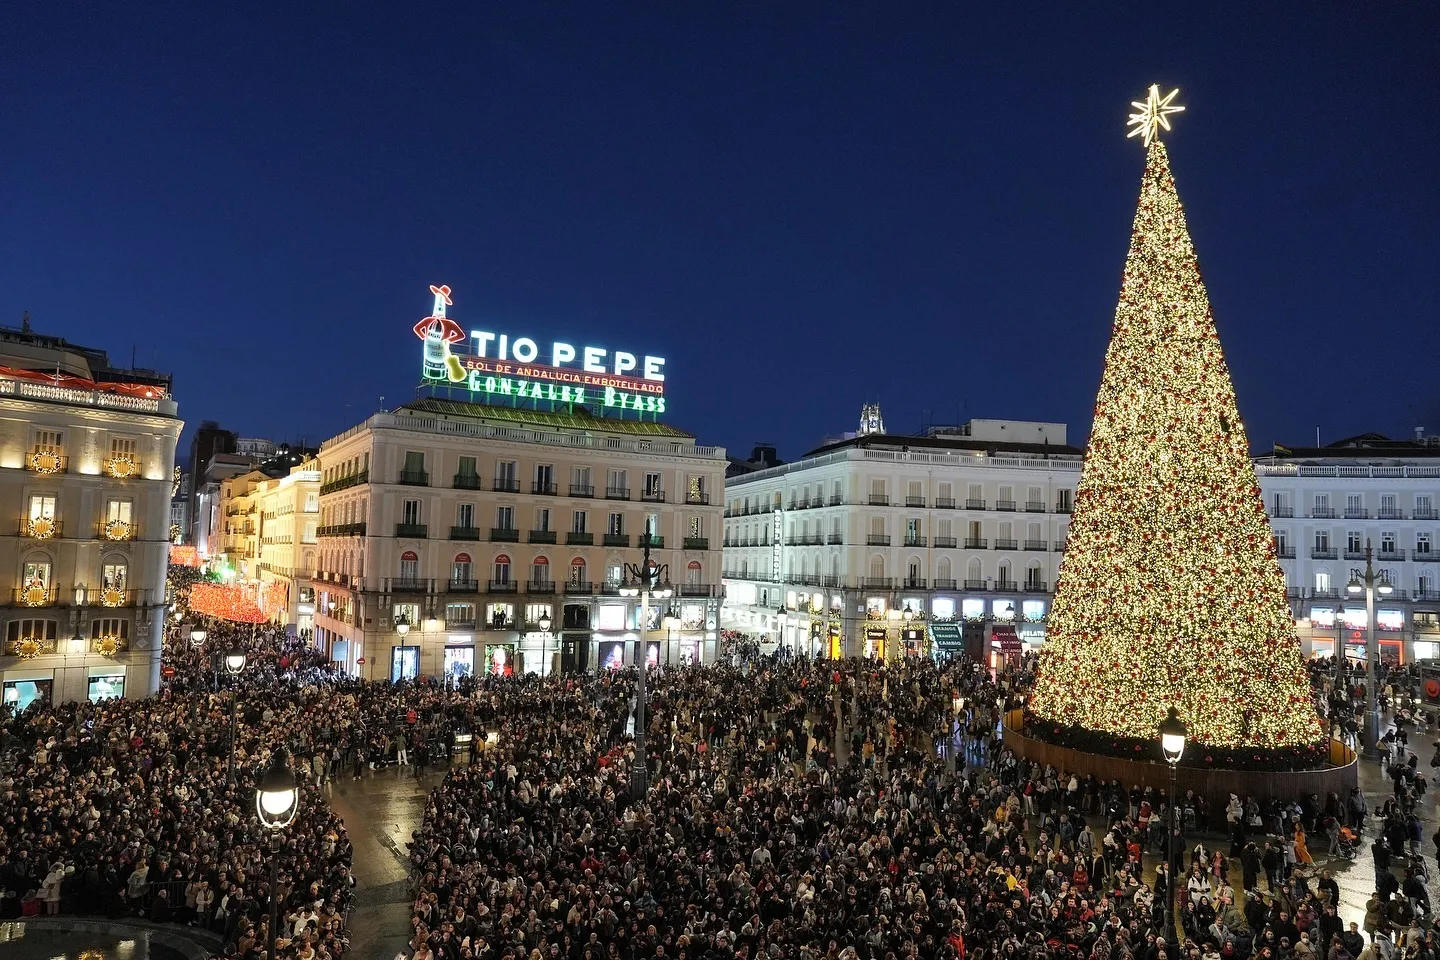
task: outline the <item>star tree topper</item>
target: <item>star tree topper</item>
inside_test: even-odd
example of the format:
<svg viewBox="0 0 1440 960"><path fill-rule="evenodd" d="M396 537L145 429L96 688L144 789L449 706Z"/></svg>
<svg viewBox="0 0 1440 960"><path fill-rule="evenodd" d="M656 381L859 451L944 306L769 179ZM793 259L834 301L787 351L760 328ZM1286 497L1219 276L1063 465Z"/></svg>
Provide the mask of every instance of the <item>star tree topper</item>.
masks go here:
<svg viewBox="0 0 1440 960"><path fill-rule="evenodd" d="M1134 128L1129 131L1126 138L1140 135L1146 148L1161 128L1168 132L1171 128L1168 116L1173 113L1181 112L1186 108L1181 105L1171 105L1178 92L1178 87L1162 97L1159 92L1159 85L1151 84L1146 101L1135 101L1131 104L1138 111L1130 115L1127 125Z"/></svg>

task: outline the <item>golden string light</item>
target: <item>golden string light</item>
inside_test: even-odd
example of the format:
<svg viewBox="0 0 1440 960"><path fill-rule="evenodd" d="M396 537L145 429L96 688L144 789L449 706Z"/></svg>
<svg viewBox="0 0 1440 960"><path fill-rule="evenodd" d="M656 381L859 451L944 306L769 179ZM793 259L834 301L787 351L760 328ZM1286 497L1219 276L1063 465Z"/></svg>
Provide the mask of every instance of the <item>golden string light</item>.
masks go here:
<svg viewBox="0 0 1440 960"><path fill-rule="evenodd" d="M1092 428L1032 703L1036 715L1063 725L1151 740L1168 706L1175 705L1197 742L1222 747L1282 747L1316 743L1321 733L1247 441L1164 144L1152 138Z"/></svg>

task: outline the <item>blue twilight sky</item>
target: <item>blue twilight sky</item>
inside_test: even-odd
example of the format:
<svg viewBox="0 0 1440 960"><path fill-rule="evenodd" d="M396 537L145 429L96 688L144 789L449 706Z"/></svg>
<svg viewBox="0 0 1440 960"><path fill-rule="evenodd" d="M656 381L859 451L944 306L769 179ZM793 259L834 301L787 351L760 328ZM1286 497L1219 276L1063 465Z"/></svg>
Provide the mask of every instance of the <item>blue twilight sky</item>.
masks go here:
<svg viewBox="0 0 1440 960"><path fill-rule="evenodd" d="M420 349L409 327L429 310L428 283L450 283L460 324L666 356L672 422L739 454L765 439L789 458L856 423L863 400L879 400L892 433L974 416L1063 420L1083 439L1098 384L1142 169L1142 148L1123 134L1128 105L1152 82L1179 86L1187 108L1167 142L1254 447L1369 431L1440 430L1438 305L1440 298L1440 5L1433 3L1099 4L838 3L88 3L11 3L0 39L0 322L15 325L28 308L37 327L170 372L185 420L215 419L244 434L319 440L414 395Z"/></svg>

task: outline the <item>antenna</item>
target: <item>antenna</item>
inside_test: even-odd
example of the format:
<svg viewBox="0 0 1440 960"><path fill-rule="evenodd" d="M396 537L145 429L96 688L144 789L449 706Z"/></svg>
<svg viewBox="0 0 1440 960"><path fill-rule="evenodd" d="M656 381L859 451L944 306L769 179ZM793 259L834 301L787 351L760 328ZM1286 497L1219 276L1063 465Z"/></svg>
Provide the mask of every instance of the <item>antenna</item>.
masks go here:
<svg viewBox="0 0 1440 960"><path fill-rule="evenodd" d="M1321 446L1320 437L1320 425L1316 424L1316 439L1315 444L1317 449Z"/></svg>

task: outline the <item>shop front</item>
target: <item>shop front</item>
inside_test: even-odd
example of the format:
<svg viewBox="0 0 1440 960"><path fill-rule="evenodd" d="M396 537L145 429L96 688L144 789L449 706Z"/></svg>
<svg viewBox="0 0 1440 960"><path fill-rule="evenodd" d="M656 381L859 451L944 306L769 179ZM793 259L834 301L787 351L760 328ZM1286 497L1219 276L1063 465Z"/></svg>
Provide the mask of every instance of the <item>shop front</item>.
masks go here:
<svg viewBox="0 0 1440 960"><path fill-rule="evenodd" d="M937 621L929 624L933 656L940 661L965 654L965 644L960 624L952 621Z"/></svg>
<svg viewBox="0 0 1440 960"><path fill-rule="evenodd" d="M993 670L999 670L1002 666L1018 664L1023 647L1022 642L1013 624L997 623L992 626L990 645L990 655L987 665Z"/></svg>

